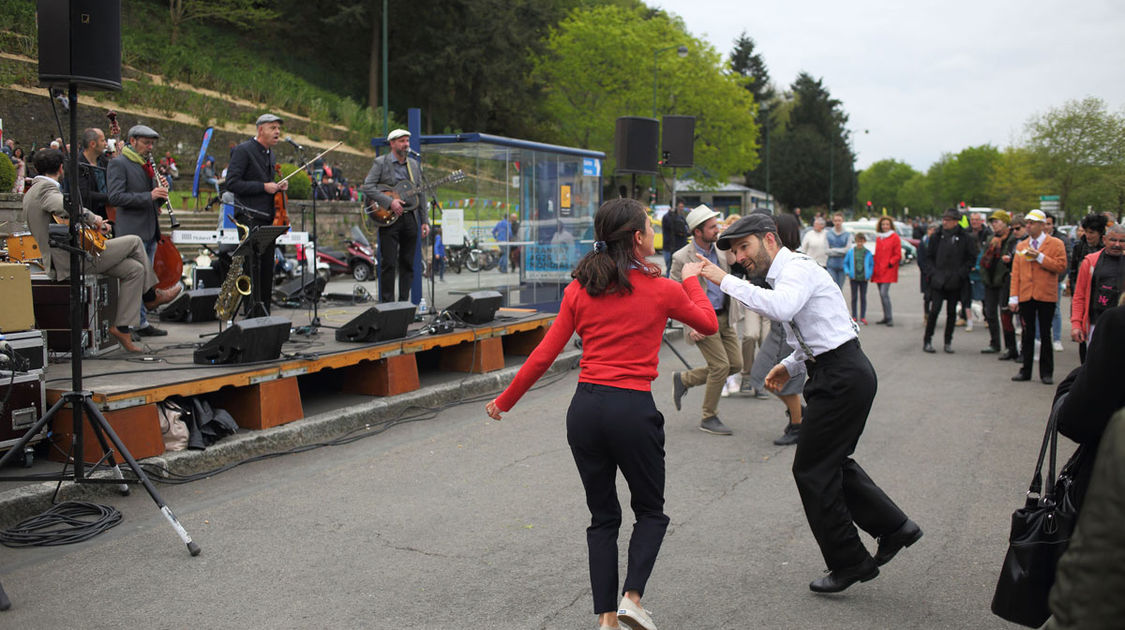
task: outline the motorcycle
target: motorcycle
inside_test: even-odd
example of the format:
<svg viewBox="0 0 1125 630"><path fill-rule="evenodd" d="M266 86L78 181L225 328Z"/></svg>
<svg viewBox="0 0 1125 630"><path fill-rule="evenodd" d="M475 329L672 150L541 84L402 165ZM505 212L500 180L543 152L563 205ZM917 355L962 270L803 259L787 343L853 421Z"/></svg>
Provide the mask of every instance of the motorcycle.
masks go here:
<svg viewBox="0 0 1125 630"><path fill-rule="evenodd" d="M500 251L480 249L478 240L470 240L466 237L462 246L447 246L447 267L456 273L460 273L462 267L474 272L493 269L499 264Z"/></svg>
<svg viewBox="0 0 1125 630"><path fill-rule="evenodd" d="M364 282L373 278L375 268L374 249L366 237L357 226L352 226L349 238L345 240L345 251L318 248L316 252L317 268L319 272L326 267L328 275L342 274L346 273L351 274L355 282Z"/></svg>

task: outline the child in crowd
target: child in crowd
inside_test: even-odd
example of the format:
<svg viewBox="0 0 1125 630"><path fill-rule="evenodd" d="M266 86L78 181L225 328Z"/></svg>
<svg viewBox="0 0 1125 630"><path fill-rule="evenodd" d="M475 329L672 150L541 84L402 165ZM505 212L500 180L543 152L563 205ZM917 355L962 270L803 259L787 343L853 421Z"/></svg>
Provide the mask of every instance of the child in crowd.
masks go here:
<svg viewBox="0 0 1125 630"><path fill-rule="evenodd" d="M850 280L851 292L851 310L854 319L865 325L867 324L866 318L867 298L866 300L867 285L873 271L874 257L866 248L866 236L862 233L857 233L854 238L855 247L849 250L845 256L844 263L845 273ZM859 309L857 312L857 295L859 299Z"/></svg>

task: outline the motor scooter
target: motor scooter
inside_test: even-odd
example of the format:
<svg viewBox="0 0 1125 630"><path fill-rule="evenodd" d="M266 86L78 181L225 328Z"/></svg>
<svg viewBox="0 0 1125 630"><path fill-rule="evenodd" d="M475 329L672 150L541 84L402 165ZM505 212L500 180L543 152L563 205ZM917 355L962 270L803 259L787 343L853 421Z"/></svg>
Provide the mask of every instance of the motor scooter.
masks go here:
<svg viewBox="0 0 1125 630"><path fill-rule="evenodd" d="M326 264L329 275L334 275L347 273L352 275L353 279L358 282L368 281L374 277L375 264L374 255L374 249L366 237L357 226L352 226L350 236L345 242L345 247L344 251L321 248L317 248L316 253L318 273Z"/></svg>

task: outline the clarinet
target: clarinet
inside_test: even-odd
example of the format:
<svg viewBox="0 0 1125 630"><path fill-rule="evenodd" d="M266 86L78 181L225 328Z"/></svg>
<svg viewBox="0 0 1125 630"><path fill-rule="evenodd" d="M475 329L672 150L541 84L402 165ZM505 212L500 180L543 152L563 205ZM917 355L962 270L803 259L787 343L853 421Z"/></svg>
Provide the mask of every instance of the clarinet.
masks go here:
<svg viewBox="0 0 1125 630"><path fill-rule="evenodd" d="M155 163L151 154L147 155L147 162L153 172L153 174L160 186L170 190L167 183L158 171ZM179 228L180 224L176 218L169 199L164 200L163 209L168 213L171 227L174 230Z"/></svg>

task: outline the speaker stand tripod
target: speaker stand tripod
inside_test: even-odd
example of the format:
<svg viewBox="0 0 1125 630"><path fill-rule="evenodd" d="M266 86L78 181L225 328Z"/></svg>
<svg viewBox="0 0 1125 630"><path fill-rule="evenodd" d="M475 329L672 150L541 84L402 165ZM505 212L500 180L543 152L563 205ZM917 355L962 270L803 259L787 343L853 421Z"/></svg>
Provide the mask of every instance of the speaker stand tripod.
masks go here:
<svg viewBox="0 0 1125 630"><path fill-rule="evenodd" d="M191 538L161 497L147 475L130 453L92 400L92 393L82 388L82 313L82 260L85 254L79 246L79 214L74 210L82 208L78 177L78 156L77 86L72 81L69 85L70 143L72 150L67 157L70 191L68 213L72 219L69 225L70 281L70 305L72 387L20 439L0 460L0 469L6 464L52 421L67 404L71 407L73 421L71 454L74 469L69 474L64 463L63 471L57 474L44 476L2 476L0 481L71 481L78 483L117 485L124 496L129 493L128 483L140 483L194 557L202 550ZM90 468L94 472L104 461L113 471L113 478L87 476L83 445L84 419L88 421L104 455ZM114 447L135 475L137 479L125 479L115 458Z"/></svg>

